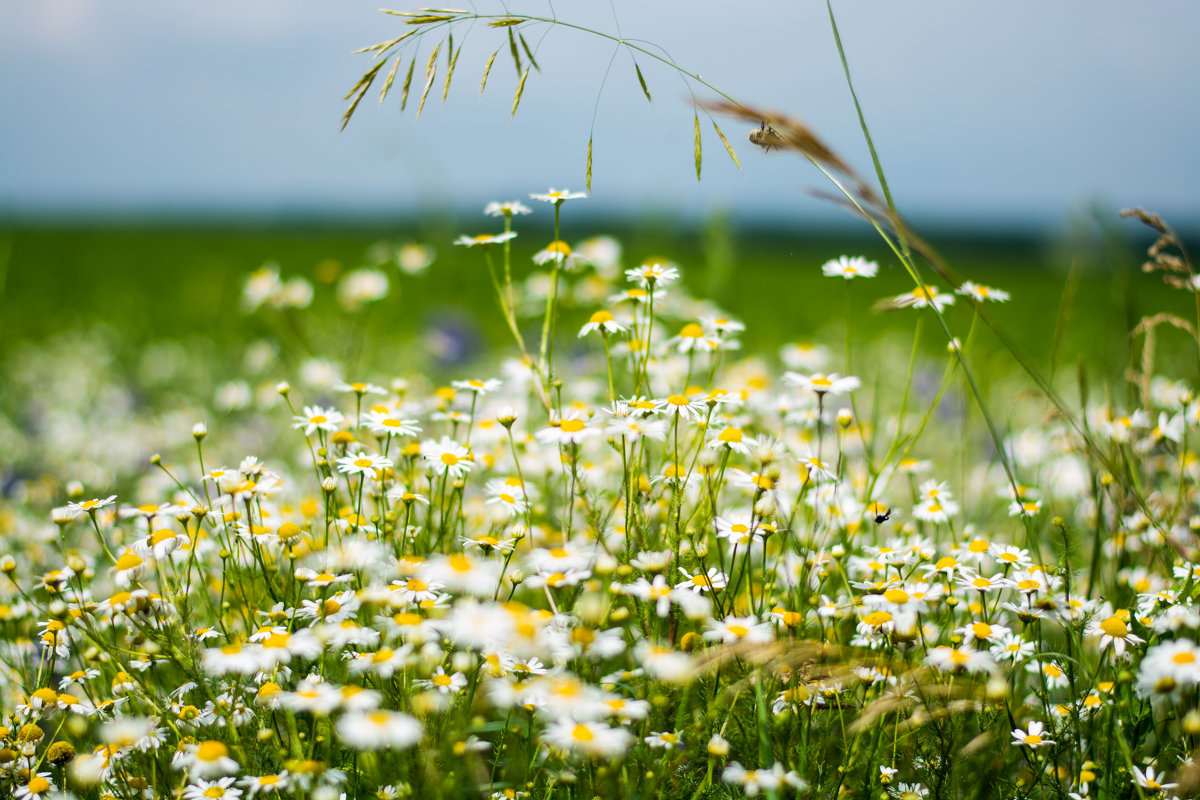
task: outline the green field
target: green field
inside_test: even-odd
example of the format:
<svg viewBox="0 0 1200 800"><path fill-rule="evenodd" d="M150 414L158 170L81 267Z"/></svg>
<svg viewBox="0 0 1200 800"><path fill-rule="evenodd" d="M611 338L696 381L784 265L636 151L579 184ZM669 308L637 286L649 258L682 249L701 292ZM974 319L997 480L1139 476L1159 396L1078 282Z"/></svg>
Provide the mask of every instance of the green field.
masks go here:
<svg viewBox="0 0 1200 800"><path fill-rule="evenodd" d="M379 242L419 241L436 247L437 261L424 275L412 277L392 268L393 292L361 323L366 354L392 352L432 323L452 316L482 335L481 343L506 341L480 254L450 245L458 234L487 228L488 222L460 226L444 223L419 229L312 226L264 228L236 227L32 226L0 228L0 252L8 253L1 311L4 353L22 342L40 342L64 331L105 324L133 348L152 340L201 338L223 348L280 330L240 311L239 300L244 277L265 262L277 261L284 276L302 275L316 283L314 310L337 310L326 282L340 271L368 264L368 248ZM633 265L650 256L664 256L679 264L693 295L712 298L746 324L746 349L763 352L788 341L822 339L840 343L845 317L845 286L820 275L819 265L840 253L861 254L881 261L880 278L851 286L856 343L901 330L907 342L911 320L903 313L874 311L877 300L911 289L911 281L875 240L841 232L736 229L717 223L698 229L669 225L619 224L564 229L568 242L599 233L611 233L624 243L624 261ZM1084 358L1102 372L1128 358L1127 332L1145 314L1167 311L1189 318L1195 314L1190 297L1139 273L1140 247L1112 236L1108 242L1068 242L1016 232L1009 234L927 236L963 278L1009 290L1014 301L994 310L995 321L1043 368ZM551 238L549 229L526 225L513 250L518 277L530 254ZM339 343L319 340L302 342L319 355L337 355ZM965 332L970 311L960 303L949 316ZM938 337L926 336L929 347L940 347Z"/></svg>

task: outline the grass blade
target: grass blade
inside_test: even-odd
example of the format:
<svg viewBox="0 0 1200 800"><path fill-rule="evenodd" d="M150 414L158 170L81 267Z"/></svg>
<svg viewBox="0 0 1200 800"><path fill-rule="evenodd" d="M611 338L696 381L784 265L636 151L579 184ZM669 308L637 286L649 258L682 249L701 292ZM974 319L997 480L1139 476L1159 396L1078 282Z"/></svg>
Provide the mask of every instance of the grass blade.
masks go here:
<svg viewBox="0 0 1200 800"><path fill-rule="evenodd" d="M651 95L648 89L647 84L641 71L639 65L635 62L635 72L641 88L648 102L652 102Z"/></svg>
<svg viewBox="0 0 1200 800"><path fill-rule="evenodd" d="M402 113L406 107L415 67L415 55L410 63L402 89L400 109Z"/></svg>
<svg viewBox="0 0 1200 800"><path fill-rule="evenodd" d="M590 195L591 190L592 174L592 167L593 161L592 157L593 149L593 142L592 137L589 137L586 160L586 189Z"/></svg>
<svg viewBox="0 0 1200 800"><path fill-rule="evenodd" d="M440 47L440 43L432 52L425 71L426 79L419 101L416 113L417 118L419 118L426 100L437 74L437 65L436 61Z"/></svg>
<svg viewBox="0 0 1200 800"><path fill-rule="evenodd" d="M519 31L517 35L518 37L524 53L535 70L540 71L540 67L537 63L535 58L527 42L522 34Z"/></svg>
<svg viewBox="0 0 1200 800"><path fill-rule="evenodd" d="M730 143L723 132L714 120L712 124L716 132L730 157L736 165L740 172L742 169L738 158Z"/></svg>
<svg viewBox="0 0 1200 800"><path fill-rule="evenodd" d="M514 116L516 112L524 90L525 85L529 72L529 67L526 67L522 74L518 83L514 97L510 115L510 118Z"/></svg>
<svg viewBox="0 0 1200 800"><path fill-rule="evenodd" d="M500 51L499 47L497 50L493 52L486 63L483 73L480 85L480 96L482 97L495 59Z"/></svg>
<svg viewBox="0 0 1200 800"><path fill-rule="evenodd" d="M511 55L518 74L522 74L522 63L516 40L510 26L507 30Z"/></svg>
<svg viewBox="0 0 1200 800"><path fill-rule="evenodd" d="M393 83L401 61L402 55L397 55L394 60L392 68L387 75L379 97L379 104L383 103Z"/></svg>
<svg viewBox="0 0 1200 800"><path fill-rule="evenodd" d="M461 51L462 45L460 44L459 48L455 51L452 47L448 52L448 61L447 72L445 77L442 95L442 102L444 103L447 97L458 58Z"/></svg>

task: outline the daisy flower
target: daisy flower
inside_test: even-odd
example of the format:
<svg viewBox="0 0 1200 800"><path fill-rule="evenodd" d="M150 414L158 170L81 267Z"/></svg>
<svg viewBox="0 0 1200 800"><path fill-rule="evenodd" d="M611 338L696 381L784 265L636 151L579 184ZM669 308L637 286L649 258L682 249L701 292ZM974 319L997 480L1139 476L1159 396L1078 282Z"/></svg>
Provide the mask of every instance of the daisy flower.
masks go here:
<svg viewBox="0 0 1200 800"><path fill-rule="evenodd" d="M503 216L508 217L518 215L526 215L532 213L530 208L519 201L514 200L503 202L493 201L488 203L485 207L484 212L485 215L497 217Z"/></svg>
<svg viewBox="0 0 1200 800"><path fill-rule="evenodd" d="M540 266L552 262L556 263L569 271L573 271L585 265L585 261L579 256L573 254L569 245L565 241L558 240L548 243L546 247L534 254L533 259L534 263Z"/></svg>
<svg viewBox="0 0 1200 800"><path fill-rule="evenodd" d="M617 322L611 312L603 309L592 314L588 322L583 325L578 335L580 339L592 332L599 332L602 336L623 333L629 330L629 326L623 323Z"/></svg>
<svg viewBox="0 0 1200 800"><path fill-rule="evenodd" d="M745 455L751 453L743 429L729 425L715 432L715 436L708 441L707 447L715 449L726 449L736 451Z"/></svg>
<svg viewBox="0 0 1200 800"><path fill-rule="evenodd" d="M730 644L741 641L757 644L769 643L774 640L774 628L768 623L762 622L755 616L737 617L731 615L722 620L714 620L709 623L709 629L703 635L705 639Z"/></svg>
<svg viewBox="0 0 1200 800"><path fill-rule="evenodd" d="M929 664L942 671L965 671L974 673L991 671L995 670L995 664L987 653L966 648L955 648L944 646L939 646L930 650L926 658Z"/></svg>
<svg viewBox="0 0 1200 800"><path fill-rule="evenodd" d="M173 760L173 765L178 769L188 771L190 775L201 778L223 775L236 772L239 768L238 762L229 757L228 748L221 741L207 740L194 745L188 745L185 750L177 753Z"/></svg>
<svg viewBox="0 0 1200 800"><path fill-rule="evenodd" d="M242 791L234 787L235 777L225 777L212 782L201 779L195 783L186 787L183 794L184 800L209 800L214 797L223 800L236 800L242 796Z"/></svg>
<svg viewBox="0 0 1200 800"><path fill-rule="evenodd" d="M725 588L727 584L727 576L715 567L711 567L704 573L693 574L680 566L679 571L685 576L685 580L678 582L674 588L689 590L696 593L700 593Z"/></svg>
<svg viewBox="0 0 1200 800"><path fill-rule="evenodd" d="M1146 696L1171 694L1179 689L1200 684L1200 649L1191 639L1181 638L1159 644L1148 650L1139 667L1137 686L1139 694Z"/></svg>
<svg viewBox="0 0 1200 800"><path fill-rule="evenodd" d="M551 188L546 194L530 194L530 198L545 202L550 202L556 205L560 205L567 200L580 199L585 199L589 196L583 192L571 192L568 190L558 190Z"/></svg>
<svg viewBox="0 0 1200 800"><path fill-rule="evenodd" d="M302 415L294 416L293 428L303 428L306 436L312 435L315 431L320 430L328 432L336 432L339 426L344 420L344 416L339 412L333 409L326 409L319 406L304 406Z"/></svg>
<svg viewBox="0 0 1200 800"><path fill-rule="evenodd" d="M567 418L546 428L539 430L535 435L538 441L544 444L578 444L587 438L599 434L600 430L595 427L588 427L584 420L576 418Z"/></svg>
<svg viewBox="0 0 1200 800"><path fill-rule="evenodd" d="M39 800L44 797L49 797L54 788L50 771L29 776L27 781L16 789L14 796L15 800Z"/></svg>
<svg viewBox="0 0 1200 800"><path fill-rule="evenodd" d="M658 413L670 416L679 416L686 420L698 420L708 411L708 407L703 398L697 395L690 398L682 394L673 394L664 399L656 401Z"/></svg>
<svg viewBox="0 0 1200 800"><path fill-rule="evenodd" d="M421 444L421 454L435 474L439 475L448 474L450 478L455 480L461 478L473 468L473 461L467 448L444 435L440 440L427 440Z"/></svg>
<svg viewBox="0 0 1200 800"><path fill-rule="evenodd" d="M339 381L334 385L333 390L355 394L361 397L366 394L373 394L386 395L388 391L383 388L374 384L361 382L347 382Z"/></svg>
<svg viewBox="0 0 1200 800"><path fill-rule="evenodd" d="M667 341L667 346L674 348L678 353L685 354L695 352L707 352L715 349L716 341L707 337L702 327L696 322L685 324L678 334Z"/></svg>
<svg viewBox="0 0 1200 800"><path fill-rule="evenodd" d="M956 298L952 295L941 294L936 287L930 285L924 288L918 287L908 293L900 295L894 298L894 303L898 306L919 309L932 306L939 312L954 304Z"/></svg>
<svg viewBox="0 0 1200 800"><path fill-rule="evenodd" d="M655 261L647 263L635 268L626 270L625 274L628 280L637 282L644 288L663 286L672 282L679 278L679 270L675 267L665 263Z"/></svg>
<svg viewBox="0 0 1200 800"><path fill-rule="evenodd" d="M1009 300L1010 296L1008 292L969 281L964 281L956 291L957 294L969 297L978 302L1005 302Z"/></svg>
<svg viewBox="0 0 1200 800"><path fill-rule="evenodd" d="M493 491L490 487L488 492L489 496L485 503L488 505L495 506L505 511L510 518L525 514L529 508L529 502L519 495L519 490L514 490L503 486Z"/></svg>
<svg viewBox="0 0 1200 800"><path fill-rule="evenodd" d="M112 495L104 499L96 498L91 499L78 503L72 502L67 504L67 508L72 510L76 515L80 513L87 513L91 514L102 508L112 505L115 501L118 495Z"/></svg>
<svg viewBox="0 0 1200 800"><path fill-rule="evenodd" d="M463 690L468 682L466 676L458 672L447 674L443 667L439 666L434 674L427 680L423 679L413 681L414 685L424 689L434 690L444 694L457 694Z"/></svg>
<svg viewBox="0 0 1200 800"><path fill-rule="evenodd" d="M502 383L499 379L491 379L485 380L472 379L468 380L452 381L453 388L472 392L478 395L483 395L491 393L499 389Z"/></svg>
<svg viewBox="0 0 1200 800"><path fill-rule="evenodd" d="M842 277L847 280L859 277L867 278L874 277L878 270L878 264L859 256L851 257L843 255L836 259L828 261L821 267L823 275L829 277Z"/></svg>
<svg viewBox="0 0 1200 800"><path fill-rule="evenodd" d="M422 429L418 424L418 420L401 418L392 415L385 410L378 410L372 409L363 416L363 423L374 436L379 437L402 436L400 435L414 436L420 433Z"/></svg>
<svg viewBox="0 0 1200 800"><path fill-rule="evenodd" d="M1038 721L1029 722L1027 729L1014 729L1012 733L1014 745L1027 747L1034 749L1056 744L1053 740L1047 739L1042 735L1046 733L1044 724Z"/></svg>
<svg viewBox="0 0 1200 800"><path fill-rule="evenodd" d="M810 390L820 395L827 394L840 395L856 390L861 386L861 381L855 376L840 376L836 373L825 374L820 372L807 375L795 372L786 372L783 377L784 382L797 387Z"/></svg>
<svg viewBox="0 0 1200 800"><path fill-rule="evenodd" d="M359 474L363 475L387 468L391 468L393 464L391 460L379 454L359 453L338 458L336 463L339 471L346 474Z"/></svg>
<svg viewBox="0 0 1200 800"><path fill-rule="evenodd" d="M381 710L347 713L338 720L337 729L339 736L347 746L360 750L391 749L404 749L415 745L423 738L423 728L415 718L400 712Z"/></svg>
<svg viewBox="0 0 1200 800"><path fill-rule="evenodd" d="M1135 766L1130 767L1133 774L1131 781L1141 788L1150 790L1155 793L1162 793L1177 787L1178 783L1164 783L1160 781L1161 775L1156 772L1156 768L1152 765L1148 765L1144 771Z"/></svg>
<svg viewBox="0 0 1200 800"><path fill-rule="evenodd" d="M288 779L288 772L285 770L279 773L259 776L245 776L238 783L248 791L248 796L252 798L260 794L270 794L286 790L289 786Z"/></svg>
<svg viewBox="0 0 1200 800"><path fill-rule="evenodd" d="M510 232L495 234L482 234L473 236L463 235L454 241L455 245L470 247L480 246L485 247L506 242L516 237L518 233L511 231Z"/></svg>
<svg viewBox="0 0 1200 800"><path fill-rule="evenodd" d="M755 796L764 791L774 791L782 785L782 775L773 770L758 769L754 770L748 770L735 760L725 768L722 774L722 780L726 783L740 787L749 796ZM779 773L783 769L777 765Z"/></svg>
<svg viewBox="0 0 1200 800"><path fill-rule="evenodd" d="M578 752L588 756L599 758L615 758L625 753L633 738L632 734L622 728L613 728L603 723L594 721L578 722L568 717L564 717L552 722L543 733L542 739L551 746L563 750Z"/></svg>
<svg viewBox="0 0 1200 800"><path fill-rule="evenodd" d="M678 733L670 732L654 732L642 740L651 747L657 749L673 750L683 745L682 737Z"/></svg>

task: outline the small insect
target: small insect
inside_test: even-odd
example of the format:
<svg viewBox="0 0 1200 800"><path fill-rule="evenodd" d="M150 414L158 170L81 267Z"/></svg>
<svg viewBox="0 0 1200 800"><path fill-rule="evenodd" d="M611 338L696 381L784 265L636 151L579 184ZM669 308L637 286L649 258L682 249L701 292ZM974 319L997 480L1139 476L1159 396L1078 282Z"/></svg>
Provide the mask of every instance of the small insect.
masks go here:
<svg viewBox="0 0 1200 800"><path fill-rule="evenodd" d="M889 508L880 513L875 514L875 524L882 524L890 519L892 512L893 511Z"/></svg>
<svg viewBox="0 0 1200 800"><path fill-rule="evenodd" d="M761 147L768 152L773 148L779 147L783 144L783 140L775 130L767 125L765 121L761 123L759 129L752 130L749 135L749 141Z"/></svg>

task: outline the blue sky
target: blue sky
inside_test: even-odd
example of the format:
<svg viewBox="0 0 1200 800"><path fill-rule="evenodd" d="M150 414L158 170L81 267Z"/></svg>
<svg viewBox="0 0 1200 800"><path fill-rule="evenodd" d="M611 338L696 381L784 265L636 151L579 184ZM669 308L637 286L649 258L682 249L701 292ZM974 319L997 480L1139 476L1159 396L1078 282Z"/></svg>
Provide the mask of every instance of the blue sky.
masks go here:
<svg viewBox="0 0 1200 800"><path fill-rule="evenodd" d="M731 165L706 121L704 181L694 180L690 96L676 74L639 58L655 102L642 98L629 56L618 54L600 91L614 48L601 40L561 28L527 30L543 70L530 76L517 118L508 119L516 72L500 54L482 101L477 90L483 63L502 39L482 25L469 31L447 102L432 95L420 120L399 111L396 93L381 107L368 98L345 133L338 132L343 96L370 61L350 51L404 31L401 20L378 13L378 0L211 0L189 4L144 0L0 0L0 213L285 215L298 209L338 215L411 213L450 207L465 210L550 187L582 189L586 146L595 111L593 210L618 213L694 215L725 209L745 217L826 220L831 213L803 190L822 186L819 174L790 156L755 152L743 121L720 120L743 161L741 173ZM1032 223L1057 227L1092 203L1111 209L1143 204L1186 226L1200 223L1200 47L1200 4L1185 2L960 2L858 0L834 3L859 92L900 205L913 217L963 224ZM733 97L802 118L860 170L869 166L821 2L579 1L552 4L558 18L654 43ZM548 16L551 3L507 3L509 10ZM467 6L491 14L503 5L481 2Z"/></svg>

